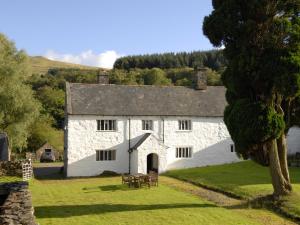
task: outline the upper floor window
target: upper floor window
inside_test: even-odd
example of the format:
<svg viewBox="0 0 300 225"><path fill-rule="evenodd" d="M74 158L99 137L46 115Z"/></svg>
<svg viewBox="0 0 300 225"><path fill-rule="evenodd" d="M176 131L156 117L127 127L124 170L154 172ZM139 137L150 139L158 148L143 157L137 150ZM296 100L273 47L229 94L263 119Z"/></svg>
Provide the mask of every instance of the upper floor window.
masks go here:
<svg viewBox="0 0 300 225"><path fill-rule="evenodd" d="M97 130L100 131L116 131L116 120L97 120Z"/></svg>
<svg viewBox="0 0 300 225"><path fill-rule="evenodd" d="M151 120L142 120L142 130L153 130L153 121Z"/></svg>
<svg viewBox="0 0 300 225"><path fill-rule="evenodd" d="M191 130L192 129L191 124L191 120L179 120L179 130Z"/></svg>
<svg viewBox="0 0 300 225"><path fill-rule="evenodd" d="M116 160L116 150L96 150L96 161L109 161Z"/></svg>
<svg viewBox="0 0 300 225"><path fill-rule="evenodd" d="M192 147L177 147L176 150L176 158L191 158L192 156Z"/></svg>

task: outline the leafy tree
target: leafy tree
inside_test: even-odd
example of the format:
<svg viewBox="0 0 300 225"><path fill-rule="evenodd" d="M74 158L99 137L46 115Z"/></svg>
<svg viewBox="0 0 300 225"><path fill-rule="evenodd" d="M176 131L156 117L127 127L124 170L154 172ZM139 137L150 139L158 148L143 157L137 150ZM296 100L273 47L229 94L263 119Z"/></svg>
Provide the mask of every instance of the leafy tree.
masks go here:
<svg viewBox="0 0 300 225"><path fill-rule="evenodd" d="M63 90L59 89L55 89L48 86L44 86L46 87L40 88L37 92L37 97L40 101L42 103L44 110L44 114L48 114L48 113L55 119L55 123L54 126L58 128L62 128L63 127L64 119L64 115L65 97L65 93Z"/></svg>
<svg viewBox="0 0 300 225"><path fill-rule="evenodd" d="M286 195L292 190L287 163L287 150L286 135L290 127L294 125L293 120L290 119L294 110L295 102L300 93L300 0L250 0L246 1L236 0L212 0L214 11L209 16L204 18L203 32L215 46L225 46L224 54L228 61L228 65L222 76L223 82L227 89L226 97L228 104L224 114L225 123L235 143L237 152L245 158L250 158L263 165L269 166L275 195Z"/></svg>
<svg viewBox="0 0 300 225"><path fill-rule="evenodd" d="M30 135L28 139L27 151L31 152L35 151L39 148L46 142L48 142L58 150L63 151L63 131L61 130L55 129L52 125L54 121L51 117L44 115L42 115L31 125L30 130Z"/></svg>
<svg viewBox="0 0 300 225"><path fill-rule="evenodd" d="M39 115L40 104L33 98L33 93L30 87L23 83L23 78L27 76L30 72L28 69L28 63L26 54L22 51L18 51L13 43L6 38L3 34L0 34L0 111L0 131L4 131L8 133L10 140L10 145L15 149L22 149L26 146L29 128L30 126Z"/></svg>
<svg viewBox="0 0 300 225"><path fill-rule="evenodd" d="M144 76L144 84L147 85L169 85L171 84L171 80L166 77L166 73L162 70L158 68L154 68L148 71Z"/></svg>

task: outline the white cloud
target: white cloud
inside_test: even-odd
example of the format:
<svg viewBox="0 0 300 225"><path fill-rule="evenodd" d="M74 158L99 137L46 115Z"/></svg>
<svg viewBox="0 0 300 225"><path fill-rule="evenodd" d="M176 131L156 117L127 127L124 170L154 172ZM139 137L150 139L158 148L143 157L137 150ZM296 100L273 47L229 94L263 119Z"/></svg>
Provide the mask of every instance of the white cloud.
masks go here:
<svg viewBox="0 0 300 225"><path fill-rule="evenodd" d="M114 63L116 59L122 56L123 55L119 54L115 51L111 50L100 53L99 54L95 53L91 50L83 51L82 53L78 54L63 54L56 52L52 50L48 50L44 56L49 59L71 63L93 66L104 68L108 68L108 69L112 68Z"/></svg>

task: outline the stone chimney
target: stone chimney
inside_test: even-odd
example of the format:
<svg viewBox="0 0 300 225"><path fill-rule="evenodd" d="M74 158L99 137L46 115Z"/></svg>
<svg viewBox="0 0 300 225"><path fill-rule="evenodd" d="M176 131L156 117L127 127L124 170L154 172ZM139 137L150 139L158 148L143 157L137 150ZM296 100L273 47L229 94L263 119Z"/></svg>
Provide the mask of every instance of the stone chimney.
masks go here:
<svg viewBox="0 0 300 225"><path fill-rule="evenodd" d="M106 75L105 71L99 70L97 76L97 83L100 84L109 84L109 78L107 74Z"/></svg>
<svg viewBox="0 0 300 225"><path fill-rule="evenodd" d="M197 67L196 69L195 67L195 71L194 84L196 86L194 86L196 90L206 90L207 88L207 75L206 73L207 69L202 67Z"/></svg>

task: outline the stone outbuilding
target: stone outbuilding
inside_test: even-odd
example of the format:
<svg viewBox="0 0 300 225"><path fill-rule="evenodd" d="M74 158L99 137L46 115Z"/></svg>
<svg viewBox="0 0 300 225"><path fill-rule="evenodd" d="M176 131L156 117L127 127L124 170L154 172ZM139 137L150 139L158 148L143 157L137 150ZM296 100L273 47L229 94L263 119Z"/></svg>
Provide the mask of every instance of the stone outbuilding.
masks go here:
<svg viewBox="0 0 300 225"><path fill-rule="evenodd" d="M36 157L37 161L41 161L42 157L49 159L53 159L53 161L63 160L62 159L62 154L48 142L45 142L36 152Z"/></svg>

